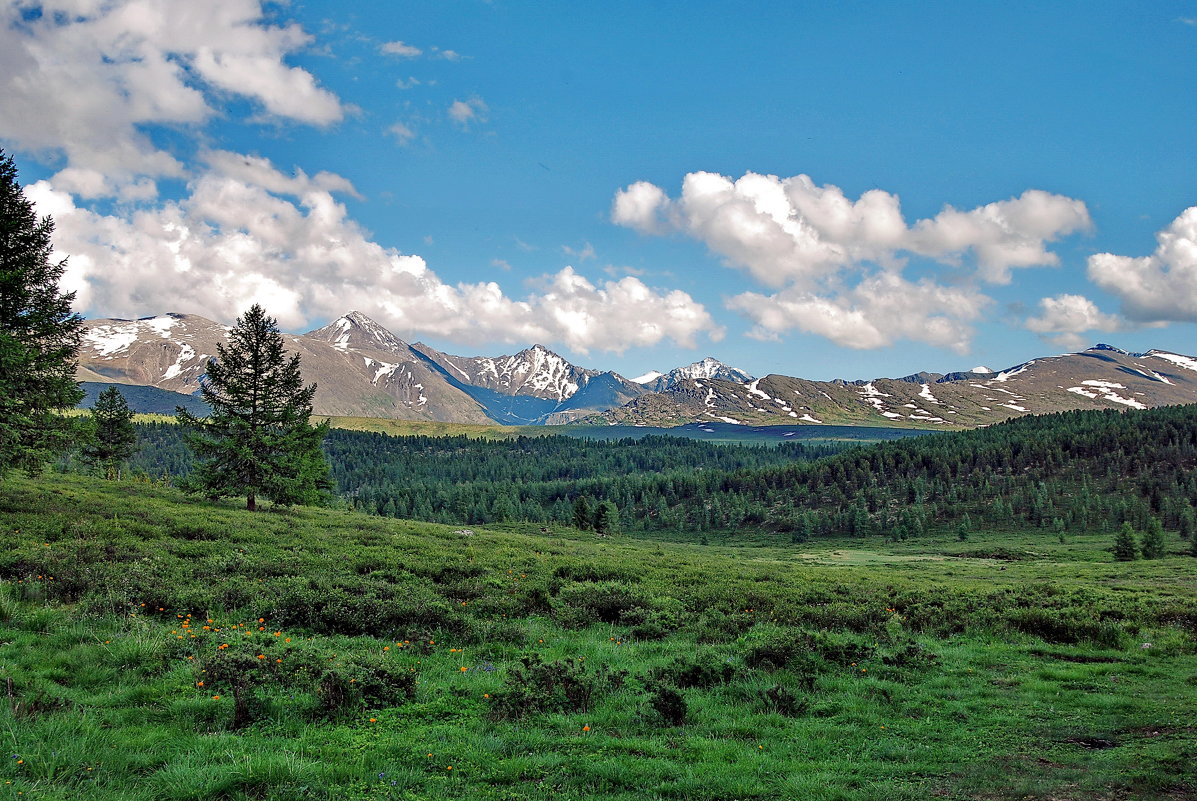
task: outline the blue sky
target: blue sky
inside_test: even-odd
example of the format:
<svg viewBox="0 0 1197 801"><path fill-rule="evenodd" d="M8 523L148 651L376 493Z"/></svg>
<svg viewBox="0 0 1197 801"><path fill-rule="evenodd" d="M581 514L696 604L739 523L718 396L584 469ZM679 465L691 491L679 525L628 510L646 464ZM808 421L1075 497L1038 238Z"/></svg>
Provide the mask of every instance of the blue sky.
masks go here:
<svg viewBox="0 0 1197 801"><path fill-rule="evenodd" d="M1145 3L1051 2L1012 8L980 3L609 3L589 5L459 1L259 4L256 0L62 0L0 3L0 144L16 156L30 195L58 224L57 248L71 259L66 281L87 316L138 316L185 310L229 322L252 301L261 301L286 329L301 332L357 307L404 337L456 353L502 353L539 341L581 364L636 375L713 355L752 373L855 378L1013 363L1102 341L1135 350L1159 347L1193 355L1197 297L1197 0Z"/></svg>

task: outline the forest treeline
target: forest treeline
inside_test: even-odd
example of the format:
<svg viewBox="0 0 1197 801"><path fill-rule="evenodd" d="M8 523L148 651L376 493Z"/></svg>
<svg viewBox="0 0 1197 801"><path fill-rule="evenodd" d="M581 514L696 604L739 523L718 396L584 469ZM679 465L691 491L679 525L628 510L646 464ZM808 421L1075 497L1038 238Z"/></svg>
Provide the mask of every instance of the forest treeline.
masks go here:
<svg viewBox="0 0 1197 801"><path fill-rule="evenodd" d="M609 501L619 510L618 527L627 532L764 530L797 541L827 535L882 535L895 539L915 537L931 528L953 527L964 537L971 526L1028 526L1056 530L1113 530L1125 522L1143 529L1154 517L1168 528L1191 532L1197 491L1197 405L1134 411L1079 411L1019 418L988 428L850 448L790 443L771 448L730 446L666 437L600 442L554 437L491 441L457 437L400 436L333 430L323 444L341 497L353 508L373 514L441 522L475 524L509 521L573 524L575 503L582 496L594 506ZM132 466L145 474L179 476L190 471L190 458L177 425L144 423L137 428L142 447Z"/></svg>

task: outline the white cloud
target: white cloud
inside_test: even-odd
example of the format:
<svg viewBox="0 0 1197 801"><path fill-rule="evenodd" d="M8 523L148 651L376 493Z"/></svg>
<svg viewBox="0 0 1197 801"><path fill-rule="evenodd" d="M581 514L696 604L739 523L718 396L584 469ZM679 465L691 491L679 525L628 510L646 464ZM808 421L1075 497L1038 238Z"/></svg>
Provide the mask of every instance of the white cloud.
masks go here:
<svg viewBox="0 0 1197 801"><path fill-rule="evenodd" d="M466 101L456 100L451 104L448 110L449 117L464 129L468 128L471 123L487 121L488 105L481 98L473 97Z"/></svg>
<svg viewBox="0 0 1197 801"><path fill-rule="evenodd" d="M0 5L0 109L0 136L22 150L63 153L67 165L58 185L86 197L117 195L130 200L152 196L152 178L184 176L185 168L173 155L157 147L144 132L148 125L198 126L218 113L218 97L229 94L251 99L269 115L321 126L340 120L345 112L336 96L319 86L310 72L285 64L286 55L307 46L311 39L298 25L269 25L257 0L207 0L198 4L169 0L126 0L20 3L10 1Z"/></svg>
<svg viewBox="0 0 1197 801"><path fill-rule="evenodd" d="M415 131L404 123L398 121L388 128L387 133L394 137L400 145L405 146L415 139L416 135Z"/></svg>
<svg viewBox="0 0 1197 801"><path fill-rule="evenodd" d="M1025 328L1039 334L1046 340L1065 348L1076 350L1086 345L1086 339L1082 334L1092 331L1118 331L1127 329L1126 322L1117 316L1102 313L1096 304L1084 296L1072 294L1063 294L1040 300L1040 315L1026 319Z"/></svg>
<svg viewBox="0 0 1197 801"><path fill-rule="evenodd" d="M1018 197L993 203L968 211L959 211L947 205L935 218L918 221L910 233L906 247L916 253L942 260L951 260L971 249L975 255L981 277L992 283L1010 283L1010 269L1059 264L1058 256L1046 250L1046 244L1068 234L1089 228L1092 224L1086 207L1082 201L1037 190L1028 190Z"/></svg>
<svg viewBox="0 0 1197 801"><path fill-rule="evenodd" d="M732 266L748 270L755 279L773 288L791 284L810 290L838 271L868 262L897 268L904 253L920 254L951 265L971 251L978 265L978 277L989 282L1006 283L1012 268L1057 264L1058 258L1046 249L1046 243L1091 225L1086 207L1081 201L1031 189L1018 197L963 212L948 206L935 217L908 226L901 213L899 197L881 190L869 190L853 201L834 185L817 186L806 174L784 179L749 172L737 180L713 173L697 172L685 176L680 197L674 200L652 183L638 182L617 193L612 206L612 221L652 235L680 231L698 240Z"/></svg>
<svg viewBox="0 0 1197 801"><path fill-rule="evenodd" d="M1120 298L1122 314L1134 321L1146 323L1179 322L1197 322L1197 205L1184 210L1166 229L1157 233L1158 246L1150 256L1136 258L1103 253L1090 256L1088 262L1088 276L1095 284Z"/></svg>
<svg viewBox="0 0 1197 801"><path fill-rule="evenodd" d="M893 273L881 273L867 278L851 289L821 295L793 286L774 294L745 293L729 299L727 307L748 317L755 325L748 336L766 340L778 339L779 335L793 329L822 336L840 345L856 349L870 349L884 347L903 339L918 341L963 353L967 351L973 330L971 325L992 300L974 290L939 286L930 281L910 282Z"/></svg>
<svg viewBox="0 0 1197 801"><path fill-rule="evenodd" d="M78 206L71 195L42 180L26 189L40 213L54 216L56 256L70 256L63 287L77 292L78 309L128 318L174 310L193 311L228 323L253 302L260 302L290 331L356 307L399 331L438 336L464 343L545 341L562 343L577 351L620 351L670 340L690 347L702 333L715 338L723 334L704 307L684 292L652 289L633 277L593 284L568 267L546 279L544 288L519 300L507 297L496 282L446 284L420 258L372 242L332 193L353 191L350 182L334 174L281 173L264 159L219 151L206 154L209 170L191 183L188 197L156 207L107 216Z"/></svg>
<svg viewBox="0 0 1197 801"><path fill-rule="evenodd" d="M380 51L385 54L392 55L402 58L415 58L420 56L423 52L420 48L407 44L401 41L393 41L384 43L380 47Z"/></svg>
<svg viewBox="0 0 1197 801"><path fill-rule="evenodd" d="M616 224L632 228L646 234L662 235L670 231L670 222L666 217L670 207L670 200L664 191L655 185L644 181L639 181L618 192L613 202L612 219Z"/></svg>
<svg viewBox="0 0 1197 801"><path fill-rule="evenodd" d="M597 258L596 252L593 246L590 242L585 242L583 246L576 249L567 245L562 245L562 252L566 255L571 257L581 262Z"/></svg>
<svg viewBox="0 0 1197 801"><path fill-rule="evenodd" d="M817 185L806 174L786 178L749 172L735 180L709 171L686 174L676 200L651 182L635 182L614 195L611 220L646 234L682 233L704 244L729 266L744 270L759 283L779 291L774 294L743 293L726 304L755 323L750 336L773 339L792 329L823 336L849 348L877 348L906 338L960 351L967 349L975 321L991 300L972 285L977 282L1007 283L1014 268L1058 264L1058 257L1047 249L1048 242L1091 226L1084 202L1037 190L962 212L948 205L936 216L907 224L897 195L879 189L869 190L852 200L836 185ZM952 267L959 287L947 286L930 277L911 282L902 275L910 255L921 256ZM976 265L970 272L958 269L966 257Z"/></svg>

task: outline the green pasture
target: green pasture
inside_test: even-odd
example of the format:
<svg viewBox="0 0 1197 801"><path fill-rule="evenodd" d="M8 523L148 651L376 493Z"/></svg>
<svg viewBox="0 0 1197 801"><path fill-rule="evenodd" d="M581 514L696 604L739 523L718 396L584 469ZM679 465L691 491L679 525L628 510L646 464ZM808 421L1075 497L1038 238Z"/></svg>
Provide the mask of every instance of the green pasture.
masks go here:
<svg viewBox="0 0 1197 801"><path fill-rule="evenodd" d="M716 536L709 545L639 540L518 524L469 528L368 517L341 510L297 508L254 512L186 497L167 487L48 474L36 479L9 477L0 493L0 719L0 798L23 799L686 799L1175 799L1193 797L1197 734L1197 562L1171 531L1165 559L1112 562L1109 535L977 530L965 542L946 532L894 543L877 538L821 540L781 547Z"/></svg>

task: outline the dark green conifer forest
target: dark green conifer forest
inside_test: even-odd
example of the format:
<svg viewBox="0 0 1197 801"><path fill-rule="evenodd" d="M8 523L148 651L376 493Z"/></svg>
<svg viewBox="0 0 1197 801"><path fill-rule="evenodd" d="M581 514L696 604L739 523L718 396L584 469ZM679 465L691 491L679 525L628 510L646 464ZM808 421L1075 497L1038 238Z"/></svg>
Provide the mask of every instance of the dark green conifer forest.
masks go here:
<svg viewBox="0 0 1197 801"><path fill-rule="evenodd" d="M480 524L509 521L574 525L576 501L613 504L618 513L617 529L628 532L695 533L752 529L796 541L825 536L881 536L895 540L914 538L939 525L966 532L973 526L1038 528L1054 533L1094 530L1113 532L1124 523L1145 532L1156 519L1167 530L1191 531L1197 491L1197 405L1135 412L1074 412L1022 418L985 429L849 448L788 443L771 448L718 445L662 436L602 443L554 436L497 441L457 437L403 437L333 430L323 445L343 503L370 514L448 523ZM185 476L192 467L178 427L165 424L139 425L141 449L134 466L149 476Z"/></svg>

